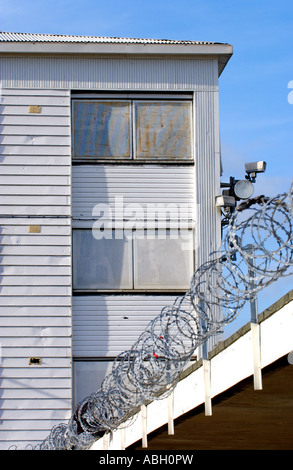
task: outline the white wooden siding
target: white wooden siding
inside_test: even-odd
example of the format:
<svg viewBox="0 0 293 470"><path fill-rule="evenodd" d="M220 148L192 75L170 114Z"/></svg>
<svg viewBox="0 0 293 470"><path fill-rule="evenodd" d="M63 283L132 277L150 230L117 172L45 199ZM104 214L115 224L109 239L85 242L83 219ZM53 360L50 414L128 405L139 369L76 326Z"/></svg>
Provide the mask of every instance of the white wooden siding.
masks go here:
<svg viewBox="0 0 293 470"><path fill-rule="evenodd" d="M70 149L70 99L68 91L2 89L0 99L0 160L0 212L1 216L0 239L0 257L1 261L0 276L1 381L0 404L1 409L0 448L5 450L14 444L22 448L27 444L33 444L45 438L54 424L67 420L71 414L71 262L70 183L71 168ZM41 114L28 113L31 105L41 105ZM30 357L40 357L41 365L29 365ZM39 233L30 233L29 226L39 226Z"/></svg>
<svg viewBox="0 0 293 470"><path fill-rule="evenodd" d="M114 358L119 354L130 349L150 322L159 315L164 307L173 305L176 297L172 295L133 295L90 296L73 296L73 341L74 369L74 399L76 403L100 388L102 381L111 371ZM195 355L199 352L195 351Z"/></svg>
<svg viewBox="0 0 293 470"><path fill-rule="evenodd" d="M134 165L107 166L103 165L83 165L81 166L73 166L72 171L72 214L74 218L91 218L94 206L98 204L110 204L114 215L115 203L115 198L123 198L123 205L133 204L140 205L143 209L145 215L147 215L147 209L151 210L151 204L164 204L166 208L168 204L175 204L178 209L185 204L188 209L188 216L194 223L195 177L194 166L186 166Z"/></svg>
<svg viewBox="0 0 293 470"><path fill-rule="evenodd" d="M163 307L173 304L176 297L171 295L115 295L103 296L105 295L93 296L73 296L73 355L76 357L115 357L122 352L131 348L150 321L160 314Z"/></svg>

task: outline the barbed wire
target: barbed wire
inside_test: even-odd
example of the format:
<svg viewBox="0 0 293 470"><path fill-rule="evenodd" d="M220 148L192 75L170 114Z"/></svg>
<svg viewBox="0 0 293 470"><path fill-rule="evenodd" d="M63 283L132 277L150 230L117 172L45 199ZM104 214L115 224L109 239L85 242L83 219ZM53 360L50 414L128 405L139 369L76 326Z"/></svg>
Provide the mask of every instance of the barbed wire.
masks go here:
<svg viewBox="0 0 293 470"><path fill-rule="evenodd" d="M114 362L112 371L103 381L100 389L79 403L68 423L55 426L46 439L34 448L40 450L74 450L87 449L107 432L124 425L129 425L142 405L154 400L166 397L174 388L180 377L180 373L189 362L194 352L227 324L237 317L247 301L253 299L259 291L281 277L291 274L293 234L292 228L293 210L293 182L289 192L269 199L261 197L251 203L248 201L233 212L223 238L221 250L216 253L212 253L209 261L199 267L192 277L189 291L184 295L176 299L173 305L165 307L155 319L151 321L130 350L120 354ZM250 216L243 217L248 211ZM259 207L254 207L255 202Z"/></svg>

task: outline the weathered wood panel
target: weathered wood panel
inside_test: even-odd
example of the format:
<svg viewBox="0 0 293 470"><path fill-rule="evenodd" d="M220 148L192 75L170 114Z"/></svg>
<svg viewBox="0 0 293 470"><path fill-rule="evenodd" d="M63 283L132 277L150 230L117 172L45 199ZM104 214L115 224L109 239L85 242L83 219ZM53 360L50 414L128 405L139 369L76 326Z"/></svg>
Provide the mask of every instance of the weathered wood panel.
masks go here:
<svg viewBox="0 0 293 470"><path fill-rule="evenodd" d="M1 354L0 405L1 409L0 448L5 449L14 444L22 448L26 444L41 440L48 434L53 425L68 419L71 413L71 264L70 180L71 170L70 145L70 97L67 91L18 90L2 89L0 112L0 160L1 198L0 215L0 296ZM40 106L40 113L31 114L29 106ZM40 358L40 365L31 365L31 358ZM62 126L58 124L59 118Z"/></svg>

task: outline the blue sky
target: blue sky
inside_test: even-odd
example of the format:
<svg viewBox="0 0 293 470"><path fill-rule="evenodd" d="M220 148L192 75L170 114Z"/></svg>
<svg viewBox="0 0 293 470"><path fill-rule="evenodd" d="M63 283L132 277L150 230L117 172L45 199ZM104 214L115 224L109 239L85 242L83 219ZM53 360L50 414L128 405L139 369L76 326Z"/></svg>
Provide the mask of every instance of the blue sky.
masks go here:
<svg viewBox="0 0 293 470"><path fill-rule="evenodd" d="M222 155L224 170L223 181L227 181L229 177L244 178L244 162L263 160L267 161L267 172L259 176L255 188L255 195L264 194L271 196L288 190L293 176L293 82L288 86L293 79L293 2L288 0L273 1L269 0L149 0L145 1L129 0L52 0L48 2L37 0L0 0L0 31L41 33L179 39L222 42L233 44L234 54L220 78L220 122ZM260 309L264 308L292 287L292 278L277 285L260 298ZM292 90L291 105L287 94Z"/></svg>

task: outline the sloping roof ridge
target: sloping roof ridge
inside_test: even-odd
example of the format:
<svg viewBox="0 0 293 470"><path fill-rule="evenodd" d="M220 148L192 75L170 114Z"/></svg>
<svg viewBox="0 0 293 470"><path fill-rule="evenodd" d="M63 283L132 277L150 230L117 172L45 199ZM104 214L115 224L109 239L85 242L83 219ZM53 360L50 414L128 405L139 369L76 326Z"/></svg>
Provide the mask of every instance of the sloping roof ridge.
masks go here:
<svg viewBox="0 0 293 470"><path fill-rule="evenodd" d="M190 44L199 45L224 44L222 43L201 41L187 40L164 39L146 38L113 37L101 36L72 35L60 34L32 33L28 33L6 32L0 31L0 41L3 42L65 42L80 43L78 42L86 43L90 42L95 43L117 43L156 44Z"/></svg>

